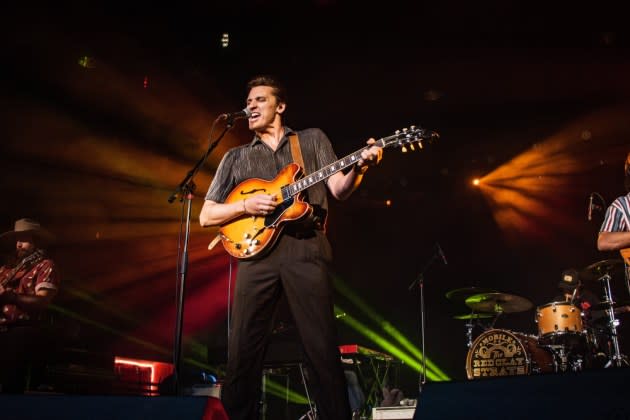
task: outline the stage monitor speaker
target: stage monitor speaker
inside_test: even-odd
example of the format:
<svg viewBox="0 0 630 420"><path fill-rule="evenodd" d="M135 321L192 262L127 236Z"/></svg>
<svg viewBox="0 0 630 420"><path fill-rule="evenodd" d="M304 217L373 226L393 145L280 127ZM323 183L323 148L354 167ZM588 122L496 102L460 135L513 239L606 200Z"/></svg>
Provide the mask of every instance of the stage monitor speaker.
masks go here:
<svg viewBox="0 0 630 420"><path fill-rule="evenodd" d="M180 419L203 420L228 420L220 400L212 397L162 397L109 396L51 395L40 394L18 395L1 394L0 399L0 418L8 420L81 420L87 419L94 420L130 419L139 420L167 420Z"/></svg>
<svg viewBox="0 0 630 420"><path fill-rule="evenodd" d="M464 382L439 382L426 384L419 398L413 420L444 419L463 419L467 420L497 418L516 419L549 418L567 419L574 418L598 418L613 419L630 418L630 406L627 401L630 396L630 368L611 368L568 373L520 376L473 380Z"/></svg>

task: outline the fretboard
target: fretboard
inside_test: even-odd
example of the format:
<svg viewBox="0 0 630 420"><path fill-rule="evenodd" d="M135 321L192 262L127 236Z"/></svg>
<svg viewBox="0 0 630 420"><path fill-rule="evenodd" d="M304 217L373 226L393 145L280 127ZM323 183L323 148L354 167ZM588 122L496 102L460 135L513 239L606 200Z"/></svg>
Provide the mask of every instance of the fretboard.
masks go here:
<svg viewBox="0 0 630 420"><path fill-rule="evenodd" d="M282 191L283 199L287 199L294 196L312 186L328 178L334 174L357 163L361 158L361 152L371 146L366 146L316 171L306 176L291 184L282 187ZM373 144L384 148L385 139L380 139Z"/></svg>

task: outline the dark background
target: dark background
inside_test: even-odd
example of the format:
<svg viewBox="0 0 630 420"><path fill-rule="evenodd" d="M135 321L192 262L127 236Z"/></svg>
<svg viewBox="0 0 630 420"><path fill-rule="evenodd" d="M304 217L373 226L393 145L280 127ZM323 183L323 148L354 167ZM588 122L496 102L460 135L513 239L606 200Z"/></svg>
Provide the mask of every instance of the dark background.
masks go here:
<svg viewBox="0 0 630 420"><path fill-rule="evenodd" d="M629 142L630 61L628 32L617 30L618 11L612 4L582 6L540 5L530 2L490 2L374 3L329 1L273 2L260 1L223 4L75 3L41 7L29 2L18 8L6 6L2 85L3 125L0 158L2 168L0 221L7 231L19 217L34 217L54 231L58 238L52 250L64 274L64 288L56 303L58 311L82 324L82 341L93 350L141 358L169 360L173 339L179 234L183 203L166 201L219 131L210 132L212 121L221 113L242 109L249 77L268 72L281 77L290 92L286 124L294 128L320 127L330 136L339 157L358 149L370 137L378 138L413 124L438 131L440 140L413 154L388 149L379 168L371 169L359 191L343 204L332 201L328 231L336 256L335 276L376 313L419 347L419 294L408 286L425 270L426 355L454 380L464 379L466 351L465 322L452 317L470 311L464 304L446 298L447 291L473 286L490 288L530 299L533 309L500 317L495 326L535 335L534 308L554 299L563 269L581 268L618 254L597 252L595 242L604 213L597 209L587 221L588 194L598 192L602 208L624 192L622 168ZM212 174L225 151L252 138L244 121L238 121L196 176L184 329L185 358L207 365L206 346L221 346L231 262L222 248L206 251L214 232L198 228L198 213ZM496 184L499 191L515 191L517 197L499 198L489 190L474 188L470 181L511 163L509 175ZM340 319L340 343L357 343L376 350L384 350ZM340 292L339 307L384 337L384 331ZM409 396L416 392L417 373L403 366L400 385ZM619 275L612 282L619 300L630 299ZM443 248L448 265L434 259L436 242ZM229 47L221 47L222 33L229 33ZM621 335L627 336L627 320L622 318ZM589 285L599 294L599 283Z"/></svg>

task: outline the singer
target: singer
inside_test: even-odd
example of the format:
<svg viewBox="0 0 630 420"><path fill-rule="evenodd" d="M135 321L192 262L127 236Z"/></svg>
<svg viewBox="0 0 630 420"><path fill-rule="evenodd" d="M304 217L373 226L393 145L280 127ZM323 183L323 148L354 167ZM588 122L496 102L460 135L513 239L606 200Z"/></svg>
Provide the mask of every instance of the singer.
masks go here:
<svg viewBox="0 0 630 420"><path fill-rule="evenodd" d="M616 198L606 210L605 217L600 229L597 241L597 246L600 251L607 251L620 250L630 248L630 153L628 153L624 166L625 176L625 185L627 194Z"/></svg>
<svg viewBox="0 0 630 420"><path fill-rule="evenodd" d="M259 419L263 358L270 331L272 316L282 294L286 296L302 341L309 373L308 383L313 392L319 419L349 420L351 416L345 379L337 343L331 284L328 274L332 258L330 246L325 234L327 211L327 191L338 200L346 199L358 188L368 167L377 164L382 156L382 148L373 146L363 150L356 165L308 188L306 200L313 208L311 215L287 225L269 252L258 258L238 261L236 285L229 340L227 372L222 392L223 404L231 420ZM292 162L304 162L306 174L318 170L338 160L329 139L322 130L315 128L296 131L283 124L283 116L287 108L287 99L284 88L271 76L257 76L248 83L247 109L250 113L248 125L254 136L250 143L229 150L223 158L209 188L199 218L203 227L220 225L244 214L261 217L273 212L278 202L275 197L261 191L244 196L242 201L225 203L227 196L241 182L253 178L272 180L279 170Z"/></svg>

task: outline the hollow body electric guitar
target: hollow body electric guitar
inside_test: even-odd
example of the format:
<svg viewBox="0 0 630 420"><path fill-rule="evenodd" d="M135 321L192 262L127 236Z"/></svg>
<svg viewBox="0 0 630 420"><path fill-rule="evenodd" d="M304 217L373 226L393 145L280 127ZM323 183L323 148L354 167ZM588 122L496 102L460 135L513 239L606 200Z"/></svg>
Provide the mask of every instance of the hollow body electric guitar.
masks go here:
<svg viewBox="0 0 630 420"><path fill-rule="evenodd" d="M286 223L299 220L311 214L313 208L301 198L303 191L315 184L325 180L334 174L357 163L361 157L361 152L372 146L368 145L308 175L301 177L303 171L298 164L292 163L284 167L273 180L269 181L256 178L252 178L242 182L233 189L224 203L238 202L257 194L268 194L274 196L278 204L274 211L267 216L242 215L227 222L219 228L219 238L228 253L239 259L248 259L262 255L272 247ZM374 145L384 148L400 146L405 152L408 145L413 151L415 143L420 149L424 147L423 142L431 142L440 136L435 132L411 126L410 128L396 131L393 135L377 140Z"/></svg>

